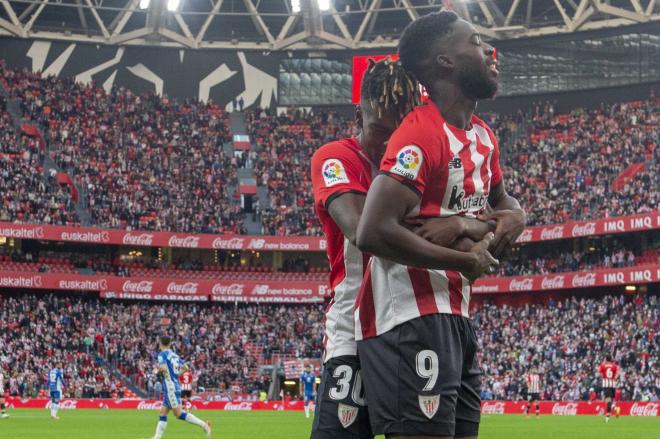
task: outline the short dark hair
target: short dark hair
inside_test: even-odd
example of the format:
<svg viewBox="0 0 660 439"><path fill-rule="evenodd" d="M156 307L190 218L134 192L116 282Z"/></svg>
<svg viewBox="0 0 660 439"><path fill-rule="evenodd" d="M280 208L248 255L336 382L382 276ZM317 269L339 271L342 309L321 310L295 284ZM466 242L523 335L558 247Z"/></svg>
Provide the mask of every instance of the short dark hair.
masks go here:
<svg viewBox="0 0 660 439"><path fill-rule="evenodd" d="M171 343L171 337L166 335L163 335L159 337L159 341L161 345L165 346L169 346Z"/></svg>
<svg viewBox="0 0 660 439"><path fill-rule="evenodd" d="M452 24L460 18L455 12L448 10L441 10L443 11L428 14L418 18L407 25L400 38L398 52L403 67L425 86L427 85L425 75L427 64L431 55L431 50L437 40L443 37L450 32Z"/></svg>
<svg viewBox="0 0 660 439"><path fill-rule="evenodd" d="M612 360L612 356L611 354L607 354L606 356L605 354L605 360L609 362L613 361Z"/></svg>
<svg viewBox="0 0 660 439"><path fill-rule="evenodd" d="M379 120L384 113L393 109L397 112L398 118L401 119L416 106L421 105L421 94L419 83L407 73L400 62L387 57L377 62L369 58L369 64L361 83L361 98L369 102L372 109L377 109Z"/></svg>

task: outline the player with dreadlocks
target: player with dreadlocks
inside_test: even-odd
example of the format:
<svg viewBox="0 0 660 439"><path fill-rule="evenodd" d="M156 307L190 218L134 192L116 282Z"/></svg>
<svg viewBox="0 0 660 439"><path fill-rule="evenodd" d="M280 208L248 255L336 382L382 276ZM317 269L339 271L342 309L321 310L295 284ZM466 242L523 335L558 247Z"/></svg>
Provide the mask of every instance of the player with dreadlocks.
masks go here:
<svg viewBox="0 0 660 439"><path fill-rule="evenodd" d="M360 133L356 138L347 138L324 145L313 156L311 168L316 210L327 239L327 252L331 266L330 283L334 294L326 315L324 370L317 398L316 413L311 438L316 439L360 439L373 437L363 396L362 379L355 339L354 306L368 258L356 248L356 230L362 211L367 191L376 172L390 136L407 114L421 103L420 84L406 73L399 62L388 58L377 62L371 61L361 83L361 102L355 113ZM420 233L441 245L446 245L455 240L460 232L441 221L419 227ZM469 235L470 228L466 226L463 230Z"/></svg>
<svg viewBox="0 0 660 439"><path fill-rule="evenodd" d="M399 41L399 56L404 68L421 83L429 94L429 102L412 110L391 136L380 166L380 174L370 186L357 230L357 247L372 256L356 303L355 319L356 336L373 433L392 439L445 439L477 437L480 419L480 390L481 372L477 357L478 342L469 315L470 283L484 274L494 272L500 263L494 257L512 243L523 230L525 216L518 202L505 192L496 137L487 125L473 114L478 100L492 98L497 90L498 71L493 47L483 41L473 25L449 10L417 18L407 26ZM409 228L407 219L412 216L428 219L421 229L437 224L467 221L481 223L481 233L471 237L476 243L466 251L456 251L453 245L444 246Z"/></svg>
<svg viewBox="0 0 660 439"><path fill-rule="evenodd" d="M330 283L334 297L326 310L324 370L318 393L311 439L373 439L363 395L361 373L355 340L353 315L355 301L362 279L366 258L355 246L356 230L366 195L390 136L407 113L420 103L420 89L418 83L407 74L399 62L387 58L377 62L371 60L361 83L361 101L356 110L356 120L360 131L356 138L347 138L331 142L319 148L312 158L311 168L315 206L327 240L327 252L331 268Z"/></svg>

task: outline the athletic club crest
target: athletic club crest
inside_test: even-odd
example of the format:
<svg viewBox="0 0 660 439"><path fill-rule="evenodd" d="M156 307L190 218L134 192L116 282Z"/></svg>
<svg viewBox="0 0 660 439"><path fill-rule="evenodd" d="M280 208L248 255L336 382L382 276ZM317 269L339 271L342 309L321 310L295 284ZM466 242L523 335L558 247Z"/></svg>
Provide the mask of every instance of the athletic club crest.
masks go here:
<svg viewBox="0 0 660 439"><path fill-rule="evenodd" d="M419 404L420 408L424 414L427 418L432 419L437 412L439 407L440 395L432 395L426 396L422 395L418 395Z"/></svg>
<svg viewBox="0 0 660 439"><path fill-rule="evenodd" d="M338 415L340 422L344 428L347 428L354 423L357 418L358 411L358 407L355 407L340 403L338 405Z"/></svg>

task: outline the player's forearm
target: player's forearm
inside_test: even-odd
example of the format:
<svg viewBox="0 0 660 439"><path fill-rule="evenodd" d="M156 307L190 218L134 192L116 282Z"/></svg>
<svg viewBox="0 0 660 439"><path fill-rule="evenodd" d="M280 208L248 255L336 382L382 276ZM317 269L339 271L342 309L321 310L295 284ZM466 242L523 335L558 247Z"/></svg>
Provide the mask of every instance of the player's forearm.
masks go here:
<svg viewBox="0 0 660 439"><path fill-rule="evenodd" d="M495 210L518 210L525 214L518 200L507 193L504 193L496 199L494 203L490 206Z"/></svg>
<svg viewBox="0 0 660 439"><path fill-rule="evenodd" d="M396 221L380 220L382 221L366 221L358 226L357 245L361 251L406 265L423 268L459 271L468 271L475 265L475 257L470 253L459 252L448 248L438 246L417 235Z"/></svg>

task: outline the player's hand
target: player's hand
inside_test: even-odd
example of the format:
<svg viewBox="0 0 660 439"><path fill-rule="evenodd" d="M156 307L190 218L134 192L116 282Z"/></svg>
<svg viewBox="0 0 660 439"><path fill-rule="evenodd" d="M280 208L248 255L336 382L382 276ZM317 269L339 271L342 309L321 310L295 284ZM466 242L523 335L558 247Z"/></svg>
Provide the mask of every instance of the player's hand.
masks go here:
<svg viewBox="0 0 660 439"><path fill-rule="evenodd" d="M477 218L483 221L496 221L495 236L489 247L490 252L495 256L500 257L509 247L513 245L518 237L524 230L526 219L525 213L521 210L487 210Z"/></svg>
<svg viewBox="0 0 660 439"><path fill-rule="evenodd" d="M484 238L473 246L470 251L476 257L473 265L469 270L462 273L471 283L473 282L484 274L493 274L499 267L499 261L492 256L488 249L491 245L495 235L490 231Z"/></svg>
<svg viewBox="0 0 660 439"><path fill-rule="evenodd" d="M437 245L444 247L453 248L460 238L464 237L476 242L482 239L489 230L495 228L495 220L490 223L472 218L467 218L455 215L447 218L409 219L405 222L413 227L413 231L419 236ZM469 251L469 246L468 249L463 251Z"/></svg>

